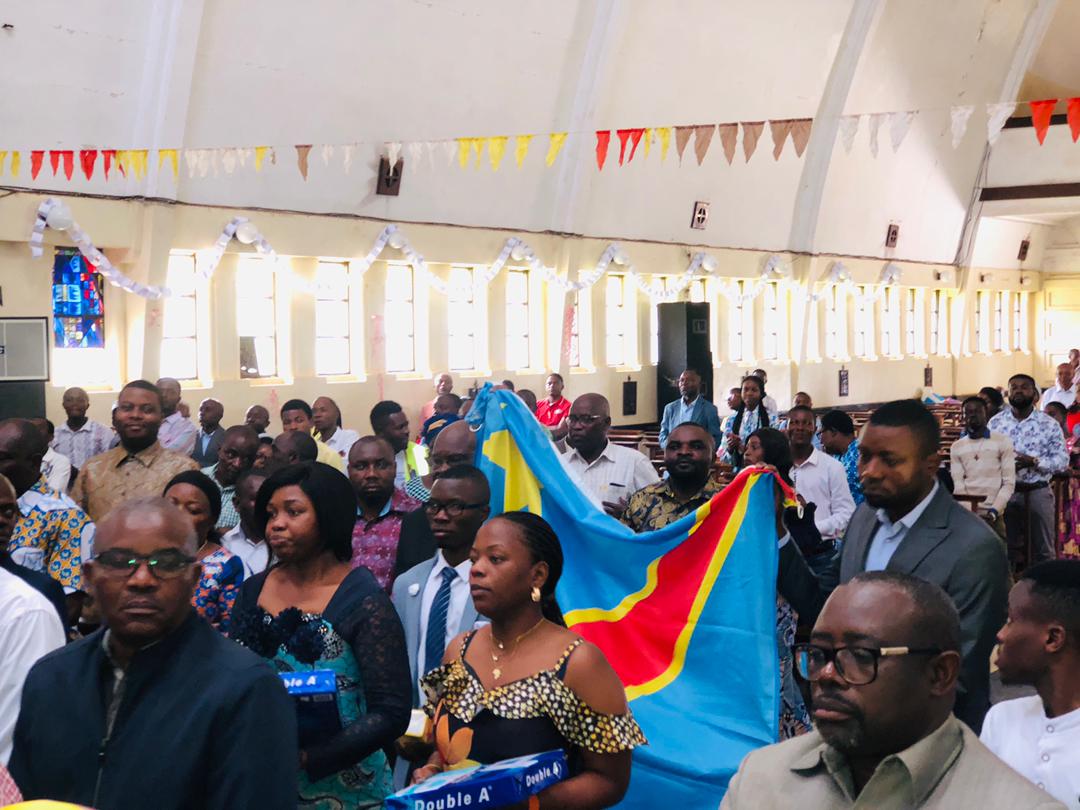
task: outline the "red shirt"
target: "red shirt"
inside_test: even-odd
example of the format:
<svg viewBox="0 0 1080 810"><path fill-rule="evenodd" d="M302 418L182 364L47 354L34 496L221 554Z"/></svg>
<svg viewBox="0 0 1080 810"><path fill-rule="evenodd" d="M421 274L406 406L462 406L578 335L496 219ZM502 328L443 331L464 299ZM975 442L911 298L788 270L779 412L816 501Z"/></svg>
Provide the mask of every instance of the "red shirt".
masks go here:
<svg viewBox="0 0 1080 810"><path fill-rule="evenodd" d="M560 397L560 399L552 404L547 398L538 403L536 414L537 418L541 424L550 427L557 427L561 421L568 416L572 403L564 397Z"/></svg>

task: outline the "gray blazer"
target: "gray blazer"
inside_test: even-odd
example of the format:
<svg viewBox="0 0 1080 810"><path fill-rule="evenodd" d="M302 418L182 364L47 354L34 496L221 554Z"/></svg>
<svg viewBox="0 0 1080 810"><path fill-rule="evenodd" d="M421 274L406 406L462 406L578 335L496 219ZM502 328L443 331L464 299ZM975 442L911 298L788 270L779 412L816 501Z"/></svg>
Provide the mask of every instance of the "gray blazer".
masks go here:
<svg viewBox="0 0 1080 810"><path fill-rule="evenodd" d="M202 436L201 428L196 434L195 445L191 453L191 457L198 463L200 468L207 467L217 463L218 459L218 453L224 438L225 431L219 426L211 435L206 451L202 452L201 442Z"/></svg>
<svg viewBox="0 0 1080 810"><path fill-rule="evenodd" d="M907 573L938 584L950 595L960 614L962 637L961 691L957 699L956 714L977 732L989 705L989 661L996 636L1006 617L1009 571L1004 545L987 523L958 503L943 486L901 542L885 570ZM817 581L792 542L782 549L778 586L804 620L812 623L828 595L830 581L844 584L865 569L867 554L878 525L875 509L865 502L856 511L844 536L842 551L833 561L833 570Z"/></svg>
<svg viewBox="0 0 1080 810"><path fill-rule="evenodd" d="M689 421L701 425L711 435L716 449L722 446L723 433L716 406L699 394ZM681 406L681 399L677 399L665 405L659 432L659 444L662 448L666 446L668 436L677 426L677 416L678 410Z"/></svg>

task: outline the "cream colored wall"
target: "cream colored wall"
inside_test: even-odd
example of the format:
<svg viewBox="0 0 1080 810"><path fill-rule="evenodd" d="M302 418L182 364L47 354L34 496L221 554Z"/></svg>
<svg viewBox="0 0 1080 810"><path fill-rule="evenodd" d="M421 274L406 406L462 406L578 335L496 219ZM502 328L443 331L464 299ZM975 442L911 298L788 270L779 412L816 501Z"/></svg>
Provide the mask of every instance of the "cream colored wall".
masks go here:
<svg viewBox="0 0 1080 810"><path fill-rule="evenodd" d="M1036 377L1041 385L1049 384L1055 377L1057 365L1067 359L1068 351L1073 348L1080 348L1080 274L1046 276L1038 299L1036 339Z"/></svg>
<svg viewBox="0 0 1080 810"><path fill-rule="evenodd" d="M385 223L351 218L258 212L251 216L286 262L287 322L279 324L282 378L270 381L240 380L234 279L238 260L248 249L233 241L210 283L210 317L211 367L201 381L185 383L185 399L193 406L210 394L225 403L226 424L239 421L249 404L263 404L275 414L285 399L329 394L337 400L348 426L365 432L369 409L383 397L399 401L413 418L431 394L430 373L446 368L446 298L431 289L426 327L427 357L415 374L388 374L375 326L382 319L386 261L377 261L363 278L361 320L364 369L348 380L328 380L315 376L314 301L302 288L313 278L318 257L347 260L363 257ZM636 361L614 369L606 364L604 284L595 285L590 296L591 365L571 371L559 354L564 298L548 289L539 314L546 334L537 338L536 368L514 371L505 368L505 275L494 280L488 294L488 366L475 375L457 375L456 390L462 393L475 381L509 378L542 396L547 369L560 369L566 378L569 397L593 390L612 401L616 425L656 420L655 368L649 363L649 302L643 294L636 295ZM755 356L740 363L728 362L729 302L710 284L714 316L714 380L721 393L751 368L762 366L769 372L769 391L785 409L796 391L807 390L818 406L873 401L921 394L925 357L848 361L851 394L842 400L837 394L838 360L809 360L804 329L808 312L789 294L781 359L763 361L760 340L764 304L761 296L754 301ZM206 250L235 210L100 199L69 199L76 219L118 266L141 283L163 283L171 250ZM108 288L106 337L111 379L91 390L91 416L106 422L118 386L124 379L158 377L162 305ZM26 241L38 197L17 194L0 200L0 282L5 296L0 316L45 315L50 311L50 259L31 260ZM444 275L451 264L486 265L497 255L510 231L430 225L407 225L405 232L436 274ZM985 384L1000 384L1015 370L1033 370L1033 356L1016 353L969 358L933 357L934 390L944 394L971 391ZM607 241L533 233L525 238L545 263L572 278L593 268ZM686 268L691 250L683 245L623 243L638 273L678 275ZM757 279L768 255L761 251L711 250L720 262L719 276ZM795 282L822 283L836 259L831 257L784 256ZM963 272L953 303L953 347L969 327L964 301L980 284L981 271ZM78 367L55 363L47 415L61 420L60 393L64 386L81 383ZM934 275L948 266L902 263L903 284L931 288L938 284ZM881 260L843 258L856 283L877 284L884 264ZM638 382L637 413L621 415L621 384L628 379ZM996 269L991 284L1019 289L1019 272ZM63 235L47 231L46 245L66 244ZM848 338L850 348L854 325L853 305L849 299ZM401 260L399 253L389 249L381 259ZM819 323L824 324L824 303L819 301Z"/></svg>

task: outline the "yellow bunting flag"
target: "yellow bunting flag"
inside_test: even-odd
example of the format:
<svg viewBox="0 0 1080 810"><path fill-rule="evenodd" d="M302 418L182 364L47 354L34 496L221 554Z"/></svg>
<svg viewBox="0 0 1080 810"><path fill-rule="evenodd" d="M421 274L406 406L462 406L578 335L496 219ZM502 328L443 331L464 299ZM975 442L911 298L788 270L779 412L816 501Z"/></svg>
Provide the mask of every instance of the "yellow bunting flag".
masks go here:
<svg viewBox="0 0 1080 810"><path fill-rule="evenodd" d="M116 164L119 171L126 177L130 163L130 155L129 150L116 150Z"/></svg>
<svg viewBox="0 0 1080 810"><path fill-rule="evenodd" d="M487 140L489 160L493 170L497 172L504 157L509 138L506 136L489 137Z"/></svg>
<svg viewBox="0 0 1080 810"><path fill-rule="evenodd" d="M148 154L148 150L143 149L139 150L131 150L132 168L137 180L141 180L147 174Z"/></svg>
<svg viewBox="0 0 1080 810"><path fill-rule="evenodd" d="M21 153L18 151L12 151L10 165L10 172L13 177L18 176L21 165Z"/></svg>
<svg viewBox="0 0 1080 810"><path fill-rule="evenodd" d="M459 166L463 169L467 168L470 154L470 145L473 139L464 137L456 139L458 144L458 158Z"/></svg>
<svg viewBox="0 0 1080 810"><path fill-rule="evenodd" d="M483 138L471 138L471 144L472 150L475 156L475 167L479 169L481 165L483 148L485 142Z"/></svg>
<svg viewBox="0 0 1080 810"><path fill-rule="evenodd" d="M254 150L255 156L255 168L257 172L261 171L263 163L270 148L266 146L256 146Z"/></svg>
<svg viewBox="0 0 1080 810"><path fill-rule="evenodd" d="M661 163L665 161L671 143L672 129L669 127L661 127L654 129L660 144Z"/></svg>
<svg viewBox="0 0 1080 810"><path fill-rule="evenodd" d="M8 153L6 150L0 150L0 175L2 175L3 171L4 164Z"/></svg>
<svg viewBox="0 0 1080 810"><path fill-rule="evenodd" d="M568 133L566 132L552 133L549 136L549 148L545 160L546 167L551 167L554 163L559 153L562 149L565 143Z"/></svg>
<svg viewBox="0 0 1080 810"><path fill-rule="evenodd" d="M517 167L521 168L528 152L533 135L517 135L515 141L515 159Z"/></svg>
<svg viewBox="0 0 1080 810"><path fill-rule="evenodd" d="M653 128L645 128L642 139L643 153L643 159L647 159L650 152L654 133Z"/></svg>
<svg viewBox="0 0 1080 810"><path fill-rule="evenodd" d="M178 153L176 149L165 149L158 152L159 159L158 164L158 170L160 171L167 159L170 163L174 181L178 179L179 170L178 165Z"/></svg>

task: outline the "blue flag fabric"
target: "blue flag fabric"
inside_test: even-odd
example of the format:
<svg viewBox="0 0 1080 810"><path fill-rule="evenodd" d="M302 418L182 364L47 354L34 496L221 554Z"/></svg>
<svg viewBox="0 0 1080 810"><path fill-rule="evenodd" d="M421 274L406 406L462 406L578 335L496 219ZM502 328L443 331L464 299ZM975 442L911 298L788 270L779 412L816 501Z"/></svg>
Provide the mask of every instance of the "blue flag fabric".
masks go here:
<svg viewBox="0 0 1080 810"><path fill-rule="evenodd" d="M492 514L521 509L541 514L559 535L566 563L556 594L569 626L600 647L624 682L632 709L650 744L635 751L630 789L620 807L646 810L666 805L687 808L717 807L741 759L750 751L777 740L779 692L775 586L777 562L774 488L770 474L746 472L698 511L659 531L638 534L601 511L581 492L564 469L548 434L514 393L487 386L479 394L467 419L477 432L477 465L491 481Z"/></svg>

